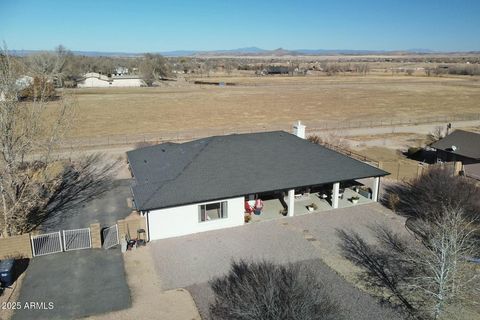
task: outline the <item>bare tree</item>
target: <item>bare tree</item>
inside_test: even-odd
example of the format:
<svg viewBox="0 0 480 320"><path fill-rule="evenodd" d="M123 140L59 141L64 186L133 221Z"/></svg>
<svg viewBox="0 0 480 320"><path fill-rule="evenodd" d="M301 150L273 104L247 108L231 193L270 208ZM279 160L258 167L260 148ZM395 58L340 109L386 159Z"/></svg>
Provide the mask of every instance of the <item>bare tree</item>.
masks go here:
<svg viewBox="0 0 480 320"><path fill-rule="evenodd" d="M345 257L362 269L361 278L366 284L377 290L391 302L400 303L413 315L425 318L439 319L443 318L450 319L449 307L461 304L468 304L472 295L479 287L478 275L467 259L479 253L475 234L479 231L469 216L465 215L461 209L455 208L444 208L442 213L437 215L435 219L426 221L417 219L417 231L422 230L421 234L415 234L421 241L414 241L409 237L402 236L383 226L377 226L372 229L376 238L377 244L369 244L363 238L353 231L338 230L341 241L340 246Z"/></svg>
<svg viewBox="0 0 480 320"><path fill-rule="evenodd" d="M107 163L99 164L101 156L90 156L77 161L68 161L60 159L56 152L65 134L71 126L74 113L74 98L61 95L54 105L48 103L47 95L48 81L59 72L63 62L48 56L33 57L26 67L15 67L15 61L11 59L5 47L0 56L0 90L4 97L0 102L0 191L1 201L0 216L1 236L5 237L30 231L61 214L63 209L86 200L105 191L115 165ZM39 82L38 92L32 101L23 102L19 98L21 87L17 84L22 72L46 80Z"/></svg>
<svg viewBox="0 0 480 320"><path fill-rule="evenodd" d="M154 54L146 53L139 64L139 70L142 77L146 83L150 86L156 81L158 81L170 75L169 65L168 67L167 61L164 57L158 54Z"/></svg>
<svg viewBox="0 0 480 320"><path fill-rule="evenodd" d="M446 134L443 126L437 126L432 132L428 133L427 138L427 144L431 144L439 140L444 138Z"/></svg>
<svg viewBox="0 0 480 320"><path fill-rule="evenodd" d="M320 284L313 270L299 265L290 264L285 266L279 265L264 261L260 262L251 262L241 261L233 262L229 273L224 277L215 279L210 283L215 295L215 302L209 306L212 319L252 320L261 319L267 320L288 319L342 319L340 311L337 304L328 295Z"/></svg>

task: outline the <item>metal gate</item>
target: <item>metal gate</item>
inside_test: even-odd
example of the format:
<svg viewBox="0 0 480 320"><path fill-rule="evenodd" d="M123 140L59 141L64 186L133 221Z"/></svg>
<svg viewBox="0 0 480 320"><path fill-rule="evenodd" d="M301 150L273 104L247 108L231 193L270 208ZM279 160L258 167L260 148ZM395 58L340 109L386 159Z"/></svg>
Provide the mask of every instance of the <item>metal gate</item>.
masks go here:
<svg viewBox="0 0 480 320"><path fill-rule="evenodd" d="M90 228L83 228L81 229L63 230L63 234L64 248L65 251L73 250L86 249L91 248L91 239Z"/></svg>
<svg viewBox="0 0 480 320"><path fill-rule="evenodd" d="M108 249L115 246L119 244L118 231L118 225L116 224L114 225L104 229L102 232L103 238L103 245L102 245L104 249Z"/></svg>
<svg viewBox="0 0 480 320"><path fill-rule="evenodd" d="M33 236L31 237L33 256L38 256L55 253L62 252L63 250L61 232L54 232L51 233Z"/></svg>

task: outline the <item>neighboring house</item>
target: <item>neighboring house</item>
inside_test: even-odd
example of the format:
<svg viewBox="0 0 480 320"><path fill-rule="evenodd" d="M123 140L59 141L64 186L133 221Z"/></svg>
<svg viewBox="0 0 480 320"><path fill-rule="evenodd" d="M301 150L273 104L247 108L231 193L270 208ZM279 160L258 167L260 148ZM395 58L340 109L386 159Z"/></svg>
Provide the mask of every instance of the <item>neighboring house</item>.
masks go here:
<svg viewBox="0 0 480 320"><path fill-rule="evenodd" d="M461 162L463 166L464 175L480 180L480 133L471 132L462 130L454 130L452 133L432 144L429 146L436 150L437 162Z"/></svg>
<svg viewBox="0 0 480 320"><path fill-rule="evenodd" d="M282 131L209 137L185 143L164 143L127 152L128 159L133 178L132 189L135 208L147 217L149 240L161 239L244 224L246 201L256 198L271 199L283 207L288 216L296 215L295 210L299 212L301 207L295 206L296 201L314 190L329 190L322 192L329 193L331 208L339 208L339 201L343 201L343 187L349 185L354 179L372 178L373 186L370 201L377 201L380 179L386 172L304 139L304 126L296 132L301 137ZM278 209L273 215L279 216Z"/></svg>
<svg viewBox="0 0 480 320"><path fill-rule="evenodd" d="M290 70L290 68L286 66L268 66L266 69L266 74L289 74Z"/></svg>
<svg viewBox="0 0 480 320"><path fill-rule="evenodd" d="M115 67L115 71L114 74L119 76L122 75L128 75L129 73L129 69L127 67L117 66L119 67Z"/></svg>
<svg viewBox="0 0 480 320"><path fill-rule="evenodd" d="M109 75L109 76L97 73L88 73L77 83L77 87L81 88L94 87L139 87L146 86L146 83L140 77L131 75Z"/></svg>
<svg viewBox="0 0 480 320"><path fill-rule="evenodd" d="M21 95L22 90L26 89L34 83L34 78L29 76L24 75L19 78L15 81L15 88L11 91L9 92L14 92L13 94ZM0 101L5 101L7 98L5 93L4 90L0 90ZM11 99L19 98L20 97L15 97Z"/></svg>
<svg viewBox="0 0 480 320"><path fill-rule="evenodd" d="M286 66L268 66L256 73L263 75L276 75L281 74L279 75L289 74L290 72L290 68Z"/></svg>

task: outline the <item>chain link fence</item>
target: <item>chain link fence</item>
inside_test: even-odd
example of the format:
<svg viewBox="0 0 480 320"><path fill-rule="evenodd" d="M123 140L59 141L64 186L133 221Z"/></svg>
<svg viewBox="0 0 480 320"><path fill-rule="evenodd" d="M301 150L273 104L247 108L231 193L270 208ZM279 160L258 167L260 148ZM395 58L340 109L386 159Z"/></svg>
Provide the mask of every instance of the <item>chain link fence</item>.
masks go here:
<svg viewBox="0 0 480 320"><path fill-rule="evenodd" d="M141 133L137 134L107 135L96 137L87 137L83 138L67 139L63 142L62 147L73 149L87 147L109 147L127 145L143 145L160 143L165 142L180 142L192 140L218 135L249 133L279 130L290 132L292 129L291 125L282 125L278 126L263 126L237 127L233 129L221 129L223 128L190 130L174 132ZM441 116L413 119L396 119L374 120L326 121L306 123L307 127L307 134L317 132L332 130L341 130L359 128L411 125L445 123L460 121L471 121L480 120L480 112L473 114L468 114L440 117Z"/></svg>

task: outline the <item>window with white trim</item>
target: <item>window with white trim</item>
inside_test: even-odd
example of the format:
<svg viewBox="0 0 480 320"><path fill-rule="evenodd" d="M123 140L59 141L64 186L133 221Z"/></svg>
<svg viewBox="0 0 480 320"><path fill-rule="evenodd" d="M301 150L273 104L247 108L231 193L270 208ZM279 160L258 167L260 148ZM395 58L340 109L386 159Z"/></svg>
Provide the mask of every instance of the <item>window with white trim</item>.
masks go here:
<svg viewBox="0 0 480 320"><path fill-rule="evenodd" d="M222 201L224 202L211 203L207 204L199 205L199 222L202 222L214 220L227 218L227 201Z"/></svg>

